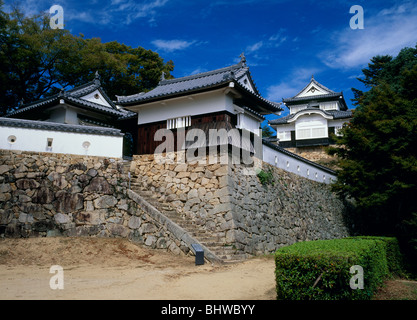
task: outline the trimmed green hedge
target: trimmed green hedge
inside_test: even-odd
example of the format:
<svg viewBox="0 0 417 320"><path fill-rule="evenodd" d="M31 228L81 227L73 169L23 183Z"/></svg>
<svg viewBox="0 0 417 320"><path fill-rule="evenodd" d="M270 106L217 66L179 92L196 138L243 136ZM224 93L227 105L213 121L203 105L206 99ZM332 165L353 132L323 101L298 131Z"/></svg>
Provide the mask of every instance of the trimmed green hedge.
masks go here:
<svg viewBox="0 0 417 320"><path fill-rule="evenodd" d="M345 239L357 239L380 240L385 242L386 248L387 263L391 276L403 276L405 273L405 267L404 258L401 253L399 243L397 238L393 237L371 236L358 236Z"/></svg>
<svg viewBox="0 0 417 320"><path fill-rule="evenodd" d="M390 270L394 271L399 267L398 260L399 255L396 239L376 237L355 237L353 238L300 242L278 249L275 254L277 299L290 300L357 300L370 299L376 290L390 274ZM364 289L350 289L350 279L355 275L350 273L350 268L355 265L363 267L364 279Z"/></svg>

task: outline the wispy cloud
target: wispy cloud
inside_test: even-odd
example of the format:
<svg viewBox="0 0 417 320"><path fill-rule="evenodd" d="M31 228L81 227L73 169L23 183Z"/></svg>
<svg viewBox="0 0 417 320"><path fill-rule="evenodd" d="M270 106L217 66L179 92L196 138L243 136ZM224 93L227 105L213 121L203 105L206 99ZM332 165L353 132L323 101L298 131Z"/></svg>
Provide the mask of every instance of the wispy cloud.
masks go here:
<svg viewBox="0 0 417 320"><path fill-rule="evenodd" d="M320 72L320 69L316 68L299 67L299 68L293 70L290 75L277 84L269 86L266 91L266 98L271 101L280 102L284 98L288 98L293 96L299 92L310 80L312 75Z"/></svg>
<svg viewBox="0 0 417 320"><path fill-rule="evenodd" d="M166 52L170 52L187 49L188 48L192 45L197 43L197 41L196 40L190 41L174 39L176 40L163 40L159 39L151 42L158 50L161 50Z"/></svg>
<svg viewBox="0 0 417 320"><path fill-rule="evenodd" d="M65 0L58 0L54 3L61 5L64 10L64 19L68 21L80 21L88 23L105 25L107 24L118 25L116 24L128 25L139 19L146 19L149 23L154 24L159 12L170 0L148 0L144 1L124 0L120 0L100 1L98 5L95 0L88 2L73 2ZM52 5L49 0L26 0L16 2L26 16L29 16L45 12L49 13L49 9ZM10 11L13 5L5 5L5 10Z"/></svg>
<svg viewBox="0 0 417 320"><path fill-rule="evenodd" d="M348 26L343 30L335 32L330 38L329 44L332 48L319 53L321 59L328 67L347 69L360 67L366 65L373 56L386 54L395 55L403 48L409 46L415 47L417 40L417 7L412 3L406 3L381 10L376 14L372 16L368 16L365 6L364 24L365 28L352 30Z"/></svg>
<svg viewBox="0 0 417 320"><path fill-rule="evenodd" d="M275 33L269 36L265 36L263 37L264 39L247 46L245 49L245 54L256 54L259 50L263 49L267 49L276 48L278 47L287 40L287 36L285 34L286 30L282 28Z"/></svg>
<svg viewBox="0 0 417 320"><path fill-rule="evenodd" d="M157 10L163 7L167 4L169 0L155 0L142 2L138 2L133 0L112 0L110 5L106 8L112 12L117 13L115 12L123 13L124 19L124 24L129 24L137 19L142 18L148 18L150 22L154 22Z"/></svg>
<svg viewBox="0 0 417 320"><path fill-rule="evenodd" d="M250 54L255 52L259 50L264 45L263 41L260 41L248 46L245 50L246 54Z"/></svg>

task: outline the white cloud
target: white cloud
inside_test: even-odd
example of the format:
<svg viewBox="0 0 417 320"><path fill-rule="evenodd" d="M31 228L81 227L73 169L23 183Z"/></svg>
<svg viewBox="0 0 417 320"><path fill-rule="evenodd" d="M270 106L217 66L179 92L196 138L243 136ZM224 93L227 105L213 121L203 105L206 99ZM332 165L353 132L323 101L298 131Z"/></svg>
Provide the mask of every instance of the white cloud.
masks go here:
<svg viewBox="0 0 417 320"><path fill-rule="evenodd" d="M64 20L75 20L97 24L113 24L111 25L123 24L128 25L138 19L146 19L149 23L154 24L158 15L158 10L164 7L170 0L148 0L144 1L126 0L112 0L108 2L100 2L101 6L97 4L95 0L87 2L73 2L65 0L56 0L55 2L63 7L64 11ZM51 6L51 0L24 0L17 3L27 17L28 16L45 12L49 13L49 9ZM5 12L11 12L13 5L4 5Z"/></svg>
<svg viewBox="0 0 417 320"><path fill-rule="evenodd" d="M192 73L186 74L189 75L193 75L209 71L206 68L198 67L191 72Z"/></svg>
<svg viewBox="0 0 417 320"><path fill-rule="evenodd" d="M325 50L318 55L326 65L333 68L342 68L347 69L360 67L365 65L369 62L371 58L377 55L396 55L403 47L414 47L417 42L417 7L409 3L385 9L373 16L367 16L366 10L364 16L364 29L358 29L352 30L348 25L344 30L336 32L331 36L329 45L332 49Z"/></svg>
<svg viewBox="0 0 417 320"><path fill-rule="evenodd" d="M133 0L112 0L110 5L103 11L122 13L123 23L128 25L137 19L142 18L148 18L151 23L155 23L155 17L157 13L156 9L162 8L167 4L169 0L155 0L142 2L138 2Z"/></svg>
<svg viewBox="0 0 417 320"><path fill-rule="evenodd" d="M288 98L292 97L300 91L310 82L311 76L321 71L317 68L307 68L301 67L292 71L290 75L277 84L269 86L266 90L266 99L273 101L278 102L282 101L282 98Z"/></svg>
<svg viewBox="0 0 417 320"><path fill-rule="evenodd" d="M253 44L246 47L245 52L246 54L250 54L255 53L261 49L276 48L280 46L281 44L287 40L287 36L284 36L285 30L286 29L281 28L278 32L268 37L268 39L259 41Z"/></svg>
<svg viewBox="0 0 417 320"><path fill-rule="evenodd" d="M260 49L263 45L263 41L260 41L256 43L247 47L245 50L246 53L249 54L253 53Z"/></svg>
<svg viewBox="0 0 417 320"><path fill-rule="evenodd" d="M191 41L181 40L163 40L159 39L151 42L158 50L160 50L168 52L172 52L174 51L187 49L187 48L196 43L196 41L195 40Z"/></svg>

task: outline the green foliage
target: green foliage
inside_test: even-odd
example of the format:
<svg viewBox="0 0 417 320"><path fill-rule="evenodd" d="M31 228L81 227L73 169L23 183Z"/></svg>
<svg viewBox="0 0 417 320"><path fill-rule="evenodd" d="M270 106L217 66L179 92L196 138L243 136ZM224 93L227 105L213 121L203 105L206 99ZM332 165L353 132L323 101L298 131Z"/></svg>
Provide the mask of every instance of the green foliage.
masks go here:
<svg viewBox="0 0 417 320"><path fill-rule="evenodd" d="M405 276L405 263L404 258L401 252L398 240L394 237L370 236L357 236L355 237L345 239L356 239L375 240L379 240L384 242L386 247L386 255L388 268L391 276Z"/></svg>
<svg viewBox="0 0 417 320"><path fill-rule="evenodd" d="M264 185L264 186L269 184L274 185L274 177L272 172L270 169L267 171L260 170L257 174L258 177L262 185Z"/></svg>
<svg viewBox="0 0 417 320"><path fill-rule="evenodd" d="M273 137L275 134L275 133L272 128L267 125L266 125L262 127L261 126L262 132L262 137L265 138Z"/></svg>
<svg viewBox="0 0 417 320"><path fill-rule="evenodd" d="M166 72L166 78L171 78L170 72L173 68L172 60L165 63L161 57L156 53L141 47L133 48L117 42L102 43L99 38L86 39L83 35L76 36L64 29L51 29L49 25L49 15L43 14L27 17L17 8L9 14L1 11L2 3L0 1L0 115L17 108L20 102L28 103L58 92L62 88L69 88L83 84L94 79L95 71L99 72L103 86L110 98L115 99L115 95L127 95L149 90L156 86L160 79L162 72Z"/></svg>
<svg viewBox="0 0 417 320"><path fill-rule="evenodd" d="M275 254L277 299L288 300L362 300L371 299L376 290L390 274L392 268L397 270L400 255L396 239L377 237L356 237L342 239L301 242L278 249ZM350 284L351 277L350 268L355 265L362 266L364 273L364 289L351 289Z"/></svg>
<svg viewBox="0 0 417 320"><path fill-rule="evenodd" d="M373 58L367 68L363 70L364 78L360 79L369 90L365 92L354 90L357 105L352 121L343 127L342 136L337 138L338 147L331 149L331 153L337 154L341 160L339 164L338 179L332 188L341 195L356 199L357 211L354 220L360 234L373 234L394 235L400 240L400 244L408 248L408 256L417 262L417 250L410 250L417 239L416 224L417 203L414 198L417 192L417 47L402 49L397 57L379 56Z"/></svg>

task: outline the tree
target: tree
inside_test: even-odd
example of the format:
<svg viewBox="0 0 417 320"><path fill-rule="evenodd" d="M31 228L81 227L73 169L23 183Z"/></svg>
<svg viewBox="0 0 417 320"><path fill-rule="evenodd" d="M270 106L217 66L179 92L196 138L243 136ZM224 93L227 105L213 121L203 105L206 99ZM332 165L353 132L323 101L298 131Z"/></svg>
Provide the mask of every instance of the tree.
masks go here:
<svg viewBox="0 0 417 320"><path fill-rule="evenodd" d="M341 158L339 165L341 169L338 173L338 179L332 188L344 196L350 196L356 200L357 208L355 222L361 233L397 236L403 245L409 249L417 244L417 203L415 199L417 194L417 48L402 49L397 57L383 56L374 57L366 69L362 70L365 77L361 80L369 90L365 92L355 90L357 108L350 123L342 127L342 136L337 139L338 147L330 150ZM411 254L417 254L416 246Z"/></svg>
<svg viewBox="0 0 417 320"><path fill-rule="evenodd" d="M53 94L60 90L83 84L93 79L97 70L101 76L103 86L110 98L115 99L115 95L123 95L132 94L152 89L158 84L161 75L164 71L166 78L172 77L170 73L174 67L172 61L165 63L161 57L156 53L141 47L133 48L117 42L102 43L99 38L86 39L83 35L75 36L65 29L51 29L49 25L49 16L44 14L29 17L25 17L19 9L15 8L10 14L0 11L0 115L17 108L21 102L28 103Z"/></svg>
<svg viewBox="0 0 417 320"><path fill-rule="evenodd" d="M273 137L275 133L268 125L264 125L266 126L261 127L262 131L262 137L265 138Z"/></svg>

